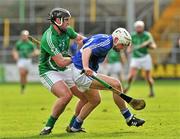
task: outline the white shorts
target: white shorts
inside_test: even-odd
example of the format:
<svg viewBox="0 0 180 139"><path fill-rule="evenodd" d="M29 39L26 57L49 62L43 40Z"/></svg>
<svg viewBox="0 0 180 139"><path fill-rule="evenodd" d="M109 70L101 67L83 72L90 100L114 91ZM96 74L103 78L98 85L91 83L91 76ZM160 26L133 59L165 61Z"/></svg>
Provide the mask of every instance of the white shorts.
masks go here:
<svg viewBox="0 0 180 139"><path fill-rule="evenodd" d="M108 64L101 63L100 65L99 63L99 67L98 72L99 73L103 74L108 75Z"/></svg>
<svg viewBox="0 0 180 139"><path fill-rule="evenodd" d="M87 76L83 73L84 74L81 74L82 70L77 69L73 64L71 67L72 69L73 79L75 83L80 91L84 92L89 89L90 86L92 82L93 78ZM96 76L97 75L94 71L94 75Z"/></svg>
<svg viewBox="0 0 180 139"><path fill-rule="evenodd" d="M119 74L121 72L122 68L122 66L120 62L117 62L115 63L110 64L109 62L108 67L108 74L111 74L109 75L114 74Z"/></svg>
<svg viewBox="0 0 180 139"><path fill-rule="evenodd" d="M40 76L40 80L45 87L51 91L52 86L57 82L62 80L67 84L69 88L73 88L71 87L75 86L75 84L72 78L72 72L70 68L66 69L68 70L62 71L49 71L44 74Z"/></svg>
<svg viewBox="0 0 180 139"><path fill-rule="evenodd" d="M108 68L108 74L106 74L117 79L121 78L120 77L120 73L122 70L122 66L120 62L115 62L117 63L108 63L107 70Z"/></svg>
<svg viewBox="0 0 180 139"><path fill-rule="evenodd" d="M30 59L20 58L17 62L17 67L20 68L24 68L29 71L32 67L32 59Z"/></svg>
<svg viewBox="0 0 180 139"><path fill-rule="evenodd" d="M142 69L147 70L151 70L152 68L152 60L150 55L149 54L141 58L132 58L131 60L130 67L133 68Z"/></svg>

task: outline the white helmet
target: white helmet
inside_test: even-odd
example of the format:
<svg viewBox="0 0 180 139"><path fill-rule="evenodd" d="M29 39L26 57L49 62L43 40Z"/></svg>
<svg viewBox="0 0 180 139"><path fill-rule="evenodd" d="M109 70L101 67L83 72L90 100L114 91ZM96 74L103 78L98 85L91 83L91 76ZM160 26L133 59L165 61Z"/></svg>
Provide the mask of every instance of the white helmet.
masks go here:
<svg viewBox="0 0 180 139"><path fill-rule="evenodd" d="M139 20L140 21L136 21L134 24L135 29L136 27L140 27L144 28L145 24L144 26L144 22Z"/></svg>
<svg viewBox="0 0 180 139"><path fill-rule="evenodd" d="M112 33L113 41L115 38L119 38L118 39L117 43L114 43L114 45L122 44L124 46L129 46L131 44L131 40L132 40L130 35L128 31L126 29L122 28L118 28Z"/></svg>
<svg viewBox="0 0 180 139"><path fill-rule="evenodd" d="M21 33L21 35L24 35L28 36L29 35L29 31L27 30L22 30Z"/></svg>

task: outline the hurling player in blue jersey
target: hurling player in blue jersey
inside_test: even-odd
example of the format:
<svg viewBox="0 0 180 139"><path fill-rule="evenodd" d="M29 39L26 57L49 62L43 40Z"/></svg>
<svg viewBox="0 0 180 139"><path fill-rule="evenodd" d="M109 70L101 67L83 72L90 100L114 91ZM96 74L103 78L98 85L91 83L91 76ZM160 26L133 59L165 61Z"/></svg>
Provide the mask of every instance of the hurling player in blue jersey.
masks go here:
<svg viewBox="0 0 180 139"><path fill-rule="evenodd" d="M129 33L123 28L118 28L111 34L113 35L100 34L92 36L88 38L83 41L83 46L79 51L74 57L72 57L73 64L72 66L73 78L76 84L81 91L83 91L88 101L82 108L78 116L75 117L72 124L67 130L67 131L72 132L77 132L82 131L81 125L82 127L83 122L87 117L100 102L101 98L100 97L99 90L106 90L106 88L101 84L95 80L92 79L91 76L94 75L100 78L122 92L123 92L123 90L120 81L111 77L101 74L97 73L98 67L99 67L99 63L103 62L107 54L110 50L111 48L118 52L131 44L131 37ZM115 93L113 93L113 98L115 103L118 107L121 113L125 119L128 126L138 126L136 127L143 125L145 121L141 119L136 118L129 110L126 105L124 100ZM84 72L86 73L81 74L82 70L86 71Z"/></svg>

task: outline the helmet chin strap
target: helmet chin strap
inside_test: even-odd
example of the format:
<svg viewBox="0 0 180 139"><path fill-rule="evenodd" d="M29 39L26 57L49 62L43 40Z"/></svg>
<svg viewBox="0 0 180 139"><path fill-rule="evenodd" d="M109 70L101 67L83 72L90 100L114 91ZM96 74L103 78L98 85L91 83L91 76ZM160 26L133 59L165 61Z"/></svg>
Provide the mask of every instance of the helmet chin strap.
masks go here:
<svg viewBox="0 0 180 139"><path fill-rule="evenodd" d="M59 26L63 26L62 25L64 21L63 22L63 18L61 18L61 23L60 24L55 21L51 21L55 26L56 24L56 26L61 32L65 32L67 31L63 29Z"/></svg>

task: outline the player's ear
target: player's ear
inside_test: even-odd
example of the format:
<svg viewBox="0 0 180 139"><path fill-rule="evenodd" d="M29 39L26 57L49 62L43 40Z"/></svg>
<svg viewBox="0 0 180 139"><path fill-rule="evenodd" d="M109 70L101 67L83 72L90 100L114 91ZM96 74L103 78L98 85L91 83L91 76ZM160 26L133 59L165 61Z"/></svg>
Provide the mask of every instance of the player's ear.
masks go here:
<svg viewBox="0 0 180 139"><path fill-rule="evenodd" d="M61 20L58 18L56 18L55 21L56 22L59 24L61 24Z"/></svg>
<svg viewBox="0 0 180 139"><path fill-rule="evenodd" d="M115 36L114 40L113 40L115 45L117 45L118 41L118 38L116 37Z"/></svg>

